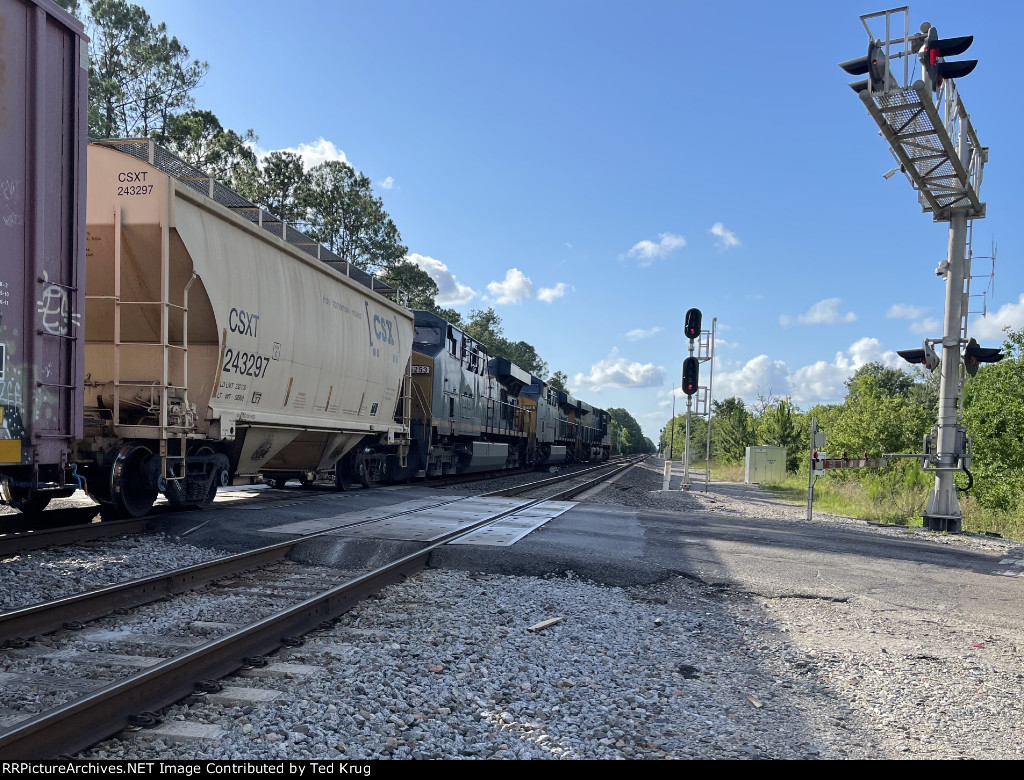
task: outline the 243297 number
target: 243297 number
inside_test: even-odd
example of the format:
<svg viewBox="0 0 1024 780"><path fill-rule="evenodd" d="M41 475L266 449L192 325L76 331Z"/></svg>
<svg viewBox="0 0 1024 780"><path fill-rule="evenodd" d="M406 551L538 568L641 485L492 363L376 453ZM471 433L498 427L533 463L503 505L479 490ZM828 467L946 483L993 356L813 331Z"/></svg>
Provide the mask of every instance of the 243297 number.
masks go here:
<svg viewBox="0 0 1024 780"><path fill-rule="evenodd" d="M222 371L261 379L265 375L270 363L270 358L268 357L243 351L236 351L229 347L226 351Z"/></svg>
<svg viewBox="0 0 1024 780"><path fill-rule="evenodd" d="M151 194L153 191L154 185L137 185L117 186L117 195L120 197L124 196L147 195Z"/></svg>

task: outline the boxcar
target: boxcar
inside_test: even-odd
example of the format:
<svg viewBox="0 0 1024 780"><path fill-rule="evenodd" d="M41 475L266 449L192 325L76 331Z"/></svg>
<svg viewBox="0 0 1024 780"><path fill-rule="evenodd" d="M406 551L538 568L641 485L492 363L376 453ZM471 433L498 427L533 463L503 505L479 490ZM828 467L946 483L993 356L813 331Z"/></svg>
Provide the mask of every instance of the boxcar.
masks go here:
<svg viewBox="0 0 1024 780"><path fill-rule="evenodd" d="M77 484L69 457L71 442L82 434L83 313L85 244L85 161L87 134L88 48L81 24L50 0L0 0L0 492L4 501L27 511L42 509L51 497L71 494Z"/></svg>

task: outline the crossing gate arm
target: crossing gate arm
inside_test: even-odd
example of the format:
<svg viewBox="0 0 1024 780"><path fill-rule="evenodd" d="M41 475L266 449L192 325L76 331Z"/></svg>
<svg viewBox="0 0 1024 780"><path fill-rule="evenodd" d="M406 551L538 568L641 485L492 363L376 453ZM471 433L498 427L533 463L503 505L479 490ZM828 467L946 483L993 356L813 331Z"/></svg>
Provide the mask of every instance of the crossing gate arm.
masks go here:
<svg viewBox="0 0 1024 780"><path fill-rule="evenodd" d="M863 468L881 468L887 466L889 459L893 456L883 455L882 457L876 458L842 458L812 459L812 469L816 472L824 473L826 471L842 469ZM921 457L919 456L908 456L911 457Z"/></svg>

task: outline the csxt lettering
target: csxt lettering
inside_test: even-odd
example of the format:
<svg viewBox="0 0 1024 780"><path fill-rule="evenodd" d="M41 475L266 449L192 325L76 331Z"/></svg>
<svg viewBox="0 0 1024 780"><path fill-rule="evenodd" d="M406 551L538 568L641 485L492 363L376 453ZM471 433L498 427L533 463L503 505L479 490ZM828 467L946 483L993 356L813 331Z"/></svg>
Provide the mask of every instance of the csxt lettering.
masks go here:
<svg viewBox="0 0 1024 780"><path fill-rule="evenodd" d="M125 171L118 174L118 181L123 183L140 182L146 181L147 171Z"/></svg>
<svg viewBox="0 0 1024 780"><path fill-rule="evenodd" d="M392 325L391 321L383 318L378 315L374 315L373 322L374 334L379 341L392 345L394 345L392 330Z"/></svg>
<svg viewBox="0 0 1024 780"><path fill-rule="evenodd" d="M240 309L232 308L229 313L229 328L232 332L248 336L256 337L258 325L259 315L250 313Z"/></svg>

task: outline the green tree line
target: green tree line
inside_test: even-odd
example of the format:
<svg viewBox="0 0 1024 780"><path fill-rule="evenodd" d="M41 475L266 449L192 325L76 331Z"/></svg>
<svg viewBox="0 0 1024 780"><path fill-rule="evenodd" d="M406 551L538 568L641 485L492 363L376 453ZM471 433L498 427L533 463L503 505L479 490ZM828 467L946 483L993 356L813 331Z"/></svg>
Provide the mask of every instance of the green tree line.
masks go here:
<svg viewBox="0 0 1024 780"><path fill-rule="evenodd" d="M787 447L788 471L808 473L811 418L817 418L818 428L826 433L829 456L876 457L883 454L920 453L923 449L923 439L937 422L940 371L910 373L872 362L861 367L847 381L844 402L801 410L788 398L776 398L769 393L750 405L736 397L713 401L711 419L711 459L725 463L742 463L748 446L771 445ZM972 481L970 494L983 509L1024 516L1024 375L1024 329L1008 332L1002 349L1006 356L1001 362L982 367L975 376L965 376L961 421L972 438L971 479L962 474L956 478L963 489ZM891 482L930 488L934 476L921 470L918 459L893 461L884 469L849 470L829 477L840 480L878 481L883 471ZM664 425L657 450L681 460L684 444L685 415L679 414ZM705 417L691 419L691 449L702 461L707 433Z"/></svg>
<svg viewBox="0 0 1024 780"><path fill-rule="evenodd" d="M410 261L399 229L373 191L371 179L344 160L330 160L307 169L300 155L286 151L272 151L260 160L254 149L259 138L253 128L238 131L224 126L213 111L195 106L194 92L210 69L209 63L193 58L188 48L167 30L165 22L155 23L143 7L123 0L56 0L60 5L83 21L90 40L89 102L88 121L91 138L149 138L287 223L292 224L354 266L377 275L382 281L404 291L409 308L428 310L461 327L493 356L504 357L542 379L549 368L531 344L506 338L500 318L493 308L472 311L466 319L454 309L440 307L435 301L440 290L429 274ZM566 391L567 375L557 370L549 378L553 385ZM644 446L639 425L629 424L634 446Z"/></svg>

